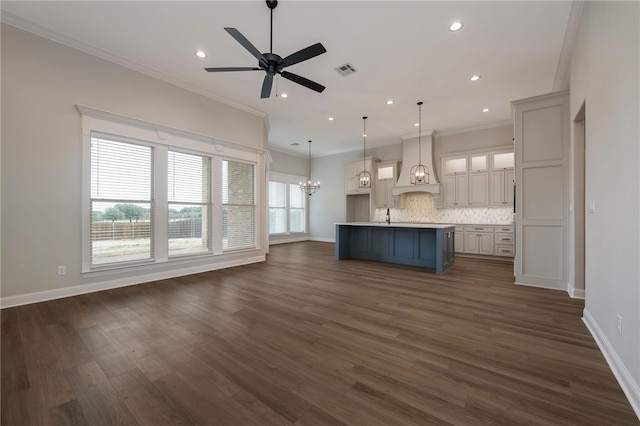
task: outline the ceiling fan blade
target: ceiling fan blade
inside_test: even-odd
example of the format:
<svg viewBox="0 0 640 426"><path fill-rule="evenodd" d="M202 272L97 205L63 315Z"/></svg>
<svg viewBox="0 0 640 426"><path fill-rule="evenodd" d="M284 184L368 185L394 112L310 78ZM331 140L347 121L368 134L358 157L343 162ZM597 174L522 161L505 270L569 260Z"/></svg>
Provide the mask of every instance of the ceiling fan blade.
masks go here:
<svg viewBox="0 0 640 426"><path fill-rule="evenodd" d="M317 92L321 93L326 87L317 83L305 78L295 74L285 71L281 72L282 77L306 87Z"/></svg>
<svg viewBox="0 0 640 426"><path fill-rule="evenodd" d="M224 29L237 41L257 59L260 63L264 63L266 65L268 61L266 59L260 51L247 39L235 28L225 27Z"/></svg>
<svg viewBox="0 0 640 426"><path fill-rule="evenodd" d="M324 53L327 51L321 43L317 43L292 54L280 60L280 64L284 64L285 67L287 67L309 59Z"/></svg>
<svg viewBox="0 0 640 426"><path fill-rule="evenodd" d="M261 68L257 67L221 67L219 68L206 68L204 69L208 72L218 72L237 71L247 71L262 70Z"/></svg>
<svg viewBox="0 0 640 426"><path fill-rule="evenodd" d="M264 79L261 94L261 98L269 98L271 92L273 80L273 74L267 74Z"/></svg>

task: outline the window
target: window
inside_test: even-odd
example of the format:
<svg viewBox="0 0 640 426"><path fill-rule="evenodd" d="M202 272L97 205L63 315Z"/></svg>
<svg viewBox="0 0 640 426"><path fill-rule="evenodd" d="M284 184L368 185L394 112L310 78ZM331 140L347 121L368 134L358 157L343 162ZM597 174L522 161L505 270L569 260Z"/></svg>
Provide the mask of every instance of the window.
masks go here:
<svg viewBox="0 0 640 426"><path fill-rule="evenodd" d="M211 252L211 158L206 156L191 154L170 150L168 154L168 252L169 256L187 255Z"/></svg>
<svg viewBox="0 0 640 426"><path fill-rule="evenodd" d="M227 160L222 161L222 192L223 214L223 250L231 250L255 247L255 217L256 213L255 176L255 166L249 163Z"/></svg>
<svg viewBox="0 0 640 426"><path fill-rule="evenodd" d="M269 234L283 234L287 232L287 214L286 210L287 190L287 184L280 182L269 181Z"/></svg>
<svg viewBox="0 0 640 426"><path fill-rule="evenodd" d="M153 275L161 266L160 274L176 270L192 271L209 270L217 264L232 265L255 260L264 255L260 225L264 207L262 195L255 190L263 185L264 153L252 148L212 139L199 134L77 105L77 109L82 113L82 273L97 276L133 271ZM236 251L249 251L246 256Z"/></svg>
<svg viewBox="0 0 640 426"><path fill-rule="evenodd" d="M306 195L302 192L297 184L289 184L289 232L294 233L303 233L306 231L305 208Z"/></svg>
<svg viewBox="0 0 640 426"><path fill-rule="evenodd" d="M90 262L92 266L153 259L154 253L153 246L153 147L129 141L117 140L117 138L92 134L91 141L91 157L90 172L91 176L90 215Z"/></svg>
<svg viewBox="0 0 640 426"><path fill-rule="evenodd" d="M286 175L272 175L269 185L269 234L272 235L298 233L306 233L306 199L305 195L299 188L298 184L289 183L285 182L298 178Z"/></svg>

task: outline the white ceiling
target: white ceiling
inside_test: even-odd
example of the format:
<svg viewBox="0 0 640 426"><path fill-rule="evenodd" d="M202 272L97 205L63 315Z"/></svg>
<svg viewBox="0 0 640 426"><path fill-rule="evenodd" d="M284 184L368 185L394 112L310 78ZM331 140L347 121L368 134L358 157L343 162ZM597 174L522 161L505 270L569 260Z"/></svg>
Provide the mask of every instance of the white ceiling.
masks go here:
<svg viewBox="0 0 640 426"><path fill-rule="evenodd" d="M273 148L306 156L309 140L313 140L313 155L317 156L360 149L362 145L362 116L367 115L368 146L380 146L399 142L402 135L417 134L418 109L415 102L424 100L422 128L442 132L490 125L511 119L510 101L552 91L571 7L570 1L495 2L375 1L280 1L274 12L273 51L283 57L317 42L325 46L327 53L286 69L328 87L320 94L278 77L278 93L287 92L289 98L275 97L275 85L270 99L259 99L264 72L206 73L203 67L256 66L257 61L222 28L235 27L261 51L269 52L269 10L264 1L126 1L89 1L57 2L3 1L1 6L4 21L136 69L197 92L267 116L270 127L269 144ZM341 76L333 69L347 62L352 63L358 72L346 77ZM464 21L463 30L454 33L447 29L453 20ZM197 48L206 51L210 57L203 60L195 57ZM468 80L474 73L483 77L475 84ZM386 105L387 99L394 99L394 105Z"/></svg>

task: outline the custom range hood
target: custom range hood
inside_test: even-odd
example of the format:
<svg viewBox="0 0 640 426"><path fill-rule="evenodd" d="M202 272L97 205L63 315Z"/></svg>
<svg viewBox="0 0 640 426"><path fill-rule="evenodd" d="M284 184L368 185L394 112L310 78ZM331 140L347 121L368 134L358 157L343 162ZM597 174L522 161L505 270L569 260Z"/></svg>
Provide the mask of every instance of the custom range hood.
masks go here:
<svg viewBox="0 0 640 426"><path fill-rule="evenodd" d="M422 159L419 158L419 140L418 135L403 136L403 159L401 172L397 182L392 191L393 195L396 196L407 193L414 193L419 192L437 194L441 193L441 186L437 179L433 160L434 134L433 129L422 133L421 137L422 149L421 148ZM420 162L428 168L430 174L429 179L429 184L411 184L410 177L410 172L412 167Z"/></svg>

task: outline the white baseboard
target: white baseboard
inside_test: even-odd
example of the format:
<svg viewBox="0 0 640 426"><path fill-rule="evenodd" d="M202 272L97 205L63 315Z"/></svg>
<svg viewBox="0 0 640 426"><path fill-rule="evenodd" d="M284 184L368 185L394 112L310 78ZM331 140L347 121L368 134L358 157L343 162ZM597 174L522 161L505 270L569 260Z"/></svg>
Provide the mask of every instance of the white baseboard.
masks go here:
<svg viewBox="0 0 640 426"><path fill-rule="evenodd" d="M305 237L299 237L279 238L275 239L275 238L269 240L269 245L273 245L289 243L296 242L308 241L310 237L306 236L303 236Z"/></svg>
<svg viewBox="0 0 640 426"><path fill-rule="evenodd" d="M585 290L583 289L576 289L573 284L574 283L569 283L568 286L567 292L569 293L570 297L580 299L585 299Z"/></svg>
<svg viewBox="0 0 640 426"><path fill-rule="evenodd" d="M0 309L35 303L90 293L165 279L232 267L265 261L266 255L260 255L252 257L236 259L210 264L177 268L171 270L124 278L82 285L67 287L0 298Z"/></svg>
<svg viewBox="0 0 640 426"><path fill-rule="evenodd" d="M515 282L514 284L518 285L531 287L542 288L552 290L563 291L568 292L566 289L550 286L542 284L528 283Z"/></svg>
<svg viewBox="0 0 640 426"><path fill-rule="evenodd" d="M619 357L592 315L585 308L583 312L583 320L600 349L632 407L640 420L640 385L634 379L622 361Z"/></svg>
<svg viewBox="0 0 640 426"><path fill-rule="evenodd" d="M328 238L314 237L310 237L309 240L313 241L322 242L335 243L335 238Z"/></svg>

